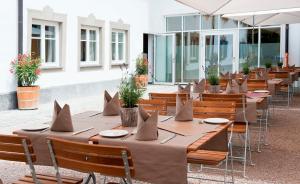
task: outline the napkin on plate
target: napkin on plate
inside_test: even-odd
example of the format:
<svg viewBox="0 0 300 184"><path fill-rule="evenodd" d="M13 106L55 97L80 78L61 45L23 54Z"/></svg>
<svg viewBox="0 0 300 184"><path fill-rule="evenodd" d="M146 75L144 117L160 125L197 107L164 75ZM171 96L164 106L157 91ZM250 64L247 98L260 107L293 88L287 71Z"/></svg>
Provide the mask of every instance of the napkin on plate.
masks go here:
<svg viewBox="0 0 300 184"><path fill-rule="evenodd" d="M70 108L68 104L65 104L63 108L62 109L56 100L55 99L54 106L54 110L53 114L52 123L50 130L52 131L63 132L73 132L74 130L71 117Z"/></svg>
<svg viewBox="0 0 300 184"><path fill-rule="evenodd" d="M190 93L191 89L191 84L189 83L184 87L183 85L179 84L178 85L178 92L181 93Z"/></svg>
<svg viewBox="0 0 300 184"><path fill-rule="evenodd" d="M193 99L191 99L187 100L183 105L183 101L182 103L181 99L177 94L176 101L176 111L175 120L178 121L189 121L193 120Z"/></svg>
<svg viewBox="0 0 300 184"><path fill-rule="evenodd" d="M138 109L138 118L137 131L135 135L135 139L138 140L143 141L147 141L156 140L158 137L158 130L157 126L158 120L158 111L151 112L149 115L143 108L139 106Z"/></svg>
<svg viewBox="0 0 300 184"><path fill-rule="evenodd" d="M202 80L198 82L199 81L194 81L193 88L193 92L196 93L203 93L205 89L205 79L202 79Z"/></svg>
<svg viewBox="0 0 300 184"><path fill-rule="evenodd" d="M247 93L248 90L247 85L247 80L246 78L240 86L240 92L245 93Z"/></svg>
<svg viewBox="0 0 300 184"><path fill-rule="evenodd" d="M111 116L118 115L120 114L120 110L119 93L117 92L112 99L112 97L111 97L109 93L105 90L104 95L104 104L103 115L106 116Z"/></svg>

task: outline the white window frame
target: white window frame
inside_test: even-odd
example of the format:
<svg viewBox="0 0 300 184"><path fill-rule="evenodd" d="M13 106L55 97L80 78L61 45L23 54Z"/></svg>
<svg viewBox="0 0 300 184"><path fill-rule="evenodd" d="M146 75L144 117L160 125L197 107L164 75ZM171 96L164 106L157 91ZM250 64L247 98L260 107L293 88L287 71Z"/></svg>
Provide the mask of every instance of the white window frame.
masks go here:
<svg viewBox="0 0 300 184"><path fill-rule="evenodd" d="M60 66L60 62L59 58L60 54L60 40L59 23L57 22L48 21L36 20L32 20L31 29L32 31L32 25L40 25L41 27L41 37L32 37L32 33L30 36L31 37L30 41L32 41L32 39L40 39L41 41L40 55L42 68L53 67L58 67ZM46 40L55 40L55 62L46 62ZM55 38L46 38L45 31L45 26L54 26L55 28ZM31 52L31 48L30 46L30 50Z"/></svg>
<svg viewBox="0 0 300 184"><path fill-rule="evenodd" d="M122 30L116 30L114 29L111 31L111 48L113 48L112 44L115 43L115 49L116 55L114 60L112 56L113 52L113 49L111 49L111 57L112 65L121 64L126 63L127 48L127 35L126 31ZM123 43L123 58L121 61L119 58L119 44L122 43ZM119 34L122 33L123 35L123 41L120 42L119 39ZM113 39L112 34L115 33L115 42L112 41Z"/></svg>
<svg viewBox="0 0 300 184"><path fill-rule="evenodd" d="M99 64L100 52L100 39L101 35L100 28L91 26L88 26L82 25L79 31L81 32L82 29L86 30L86 40L82 40L80 35L80 66L87 66L92 65ZM91 40L90 39L90 30L95 31L96 31L96 40L92 42L96 42L96 60L92 61L91 59L90 61L90 44L89 44ZM81 58L81 43L82 41L86 41L86 59L87 59L86 61L82 61Z"/></svg>

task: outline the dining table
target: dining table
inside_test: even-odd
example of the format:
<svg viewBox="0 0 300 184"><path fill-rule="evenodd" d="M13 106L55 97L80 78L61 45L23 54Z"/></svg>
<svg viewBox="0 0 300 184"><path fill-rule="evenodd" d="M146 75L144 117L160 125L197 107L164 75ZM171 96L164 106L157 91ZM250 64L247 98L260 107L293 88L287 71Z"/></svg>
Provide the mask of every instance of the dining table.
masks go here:
<svg viewBox="0 0 300 184"><path fill-rule="evenodd" d="M191 121L177 122L173 116L158 116L158 139L149 141L140 141L135 139L135 127L122 127L120 116L104 116L101 112L91 111L80 113L72 116L74 132L55 132L48 129L41 131L26 131L21 129L13 132L14 134L26 136L31 140L38 159L35 164L39 165L50 166L52 165L47 145L47 137L53 137L62 138L68 140L83 142L94 144L111 145L126 146L131 152L134 164L135 172L134 179L151 183L161 184L166 183L183 184L187 183L187 152L199 149L206 149L220 151L227 150L227 130L232 122L221 124L211 124L205 123L200 119L195 118ZM125 137L111 138L100 136L99 132L106 130L113 130L116 129L121 129L129 131Z"/></svg>

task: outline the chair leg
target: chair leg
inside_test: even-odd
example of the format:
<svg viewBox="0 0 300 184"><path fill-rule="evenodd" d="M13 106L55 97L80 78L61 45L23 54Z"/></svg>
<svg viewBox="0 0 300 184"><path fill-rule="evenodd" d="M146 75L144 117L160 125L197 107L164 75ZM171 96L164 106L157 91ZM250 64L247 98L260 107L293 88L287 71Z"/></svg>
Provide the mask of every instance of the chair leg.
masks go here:
<svg viewBox="0 0 300 184"><path fill-rule="evenodd" d="M95 173L91 173L87 176L89 177L85 180L87 181L82 182L85 184L89 184L89 183L92 178L92 183L95 184L96 184L96 178L94 174Z"/></svg>
<svg viewBox="0 0 300 184"><path fill-rule="evenodd" d="M260 148L261 144L261 138L262 124L262 119L259 119L259 130L258 141L257 152L261 153L259 152L261 152Z"/></svg>
<svg viewBox="0 0 300 184"><path fill-rule="evenodd" d="M228 154L227 154L225 162L225 166L224 177L224 184L228 183L226 182L227 180L226 181L227 176L228 164Z"/></svg>
<svg viewBox="0 0 300 184"><path fill-rule="evenodd" d="M252 153L251 147L250 132L250 131L248 128L247 135L248 144L249 158L249 162L251 166L252 166L256 165L252 162L252 155L251 151Z"/></svg>
<svg viewBox="0 0 300 184"><path fill-rule="evenodd" d="M233 164L233 151L232 153L233 149L232 151L232 145L230 145L230 151L231 165L231 179L233 184L234 182L234 174L233 171L234 173Z"/></svg>

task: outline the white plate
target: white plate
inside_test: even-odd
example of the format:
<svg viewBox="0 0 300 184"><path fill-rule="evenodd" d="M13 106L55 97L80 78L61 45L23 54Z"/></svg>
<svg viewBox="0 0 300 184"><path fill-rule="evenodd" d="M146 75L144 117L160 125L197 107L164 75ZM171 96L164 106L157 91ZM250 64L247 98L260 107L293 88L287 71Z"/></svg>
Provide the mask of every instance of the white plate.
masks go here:
<svg viewBox="0 0 300 184"><path fill-rule="evenodd" d="M203 122L213 124L220 124L227 123L230 121L228 119L222 118L207 118L203 120Z"/></svg>
<svg viewBox="0 0 300 184"><path fill-rule="evenodd" d="M35 125L34 127L30 128L22 128L22 130L27 131L41 131L46 129L49 128L49 125L45 124L40 124L42 125Z"/></svg>
<svg viewBox="0 0 300 184"><path fill-rule="evenodd" d="M99 134L100 136L113 138L120 137L124 136L128 134L128 131L124 130L104 130L103 132L102 130Z"/></svg>
<svg viewBox="0 0 300 184"><path fill-rule="evenodd" d="M267 90L255 90L254 93L269 93L269 91Z"/></svg>

